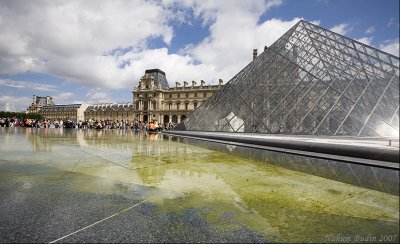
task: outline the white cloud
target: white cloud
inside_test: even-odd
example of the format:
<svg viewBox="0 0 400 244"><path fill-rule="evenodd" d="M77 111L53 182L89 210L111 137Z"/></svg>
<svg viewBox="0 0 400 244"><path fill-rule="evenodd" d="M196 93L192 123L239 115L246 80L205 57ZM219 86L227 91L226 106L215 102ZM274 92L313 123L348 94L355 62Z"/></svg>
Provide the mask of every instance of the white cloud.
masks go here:
<svg viewBox="0 0 400 244"><path fill-rule="evenodd" d="M342 35L346 35L348 32L352 30L352 28L346 23L342 23L340 24L339 24L331 28L330 30L334 32Z"/></svg>
<svg viewBox="0 0 400 244"><path fill-rule="evenodd" d="M109 92L104 91L104 89L96 88L86 93L87 100L86 103L94 104L99 103L107 103L112 102L112 99Z"/></svg>
<svg viewBox="0 0 400 244"><path fill-rule="evenodd" d="M17 112L26 111L27 107L32 103L32 98L21 96L12 96L8 95L0 94L0 111L8 111Z"/></svg>
<svg viewBox="0 0 400 244"><path fill-rule="evenodd" d="M287 21L276 19L272 19L259 23L260 16L271 7L280 5L283 1L191 1L189 0L181 2L182 6L193 9L194 15L203 19L203 23L209 24L210 35L197 45L190 45L180 52L190 55L196 61L208 67L211 67L220 76L213 79L221 78L226 81L234 76L238 72L247 64L252 60L252 49L257 48L260 54L265 47L270 45L296 23L301 19L297 18Z"/></svg>
<svg viewBox="0 0 400 244"><path fill-rule="evenodd" d="M235 21L229 21L230 18L235 19L235 14L227 14L227 16L223 16L215 22L211 28L211 36L207 38L197 46L187 51L202 63L211 64L215 65L215 70L223 71L225 75L224 79L229 79L252 60L252 49L257 48L259 54L263 51L265 46L269 46L296 23L300 20L294 19L290 21L285 21L277 19L269 20L257 26L257 19L252 19L248 16L241 19L237 16ZM237 27L240 31L235 30Z"/></svg>
<svg viewBox="0 0 400 244"><path fill-rule="evenodd" d="M249 62L251 61L253 48L258 48L260 52L296 23L298 18L287 21L274 19L259 23L260 16L270 8L281 4L282 0L223 1L165 0L160 2L154 1L58 1L42 0L38 2L15 1L7 2L0 10L1 17L0 26L3 31L0 37L0 74L10 74L30 71L48 73L62 78L67 82L74 82L96 88L105 88L118 89L132 87L134 81L138 81L145 69L159 68L165 71L171 84L177 81L203 80L214 82L221 78L226 82ZM167 48L147 49L147 43L153 38L161 38L167 45L172 41L173 35L171 20L182 23L189 22L193 18L200 18L205 25L209 25L210 35L197 45L190 45L176 54L170 53ZM107 98L95 97L97 93L87 94L94 101Z"/></svg>
<svg viewBox="0 0 400 244"><path fill-rule="evenodd" d="M367 45L371 45L372 39L374 38L370 37L364 37L356 40L362 43Z"/></svg>
<svg viewBox="0 0 400 244"><path fill-rule="evenodd" d="M132 46L136 48L144 48L148 39L161 37L166 44L170 43L173 35L173 29L168 25L169 11L160 6L151 2L135 0L131 1L49 1L43 0L41 1L13 1L3 2L0 11L2 18L0 25L2 32L0 36L0 74L13 74L27 71L44 72L63 77L81 83L86 83L109 87L116 85L117 88L123 86L126 79L124 70L120 71L113 56L103 56L103 54L119 48L128 48Z"/></svg>
<svg viewBox="0 0 400 244"><path fill-rule="evenodd" d="M55 104L66 104L70 103L72 97L73 99L74 95L74 94L70 92L64 92L57 94L53 96L53 100Z"/></svg>
<svg viewBox="0 0 400 244"><path fill-rule="evenodd" d="M0 87L2 86L6 87L22 89L34 90L43 91L57 91L56 86L47 84L39 83L31 81L24 81L5 79L0 79Z"/></svg>
<svg viewBox="0 0 400 244"><path fill-rule="evenodd" d="M368 28L365 32L367 34L371 34L376 31L375 30L374 26L372 26Z"/></svg>
<svg viewBox="0 0 400 244"><path fill-rule="evenodd" d="M0 9L0 27L2 31L0 38L0 74L12 74L28 71L48 73L61 78L65 82L73 82L93 89L83 98L77 98L70 94L53 95L57 104L70 99L80 99L90 102L109 102L113 99L107 89L115 89L132 88L133 82L137 82L146 69L157 68L164 70L171 85L178 81L203 80L214 83L220 78L226 82L252 60L252 49L257 48L260 53L300 20L302 18L294 18L289 20L275 19L260 21L260 17L271 8L282 4L283 0L250 0L246 1L236 0L218 1L206 0L202 1L188 0L179 1L173 0L151 1L128 0L116 1L39 0L34 2L30 1L15 1L5 2ZM170 53L168 46L174 39L172 22L189 23L195 19L199 20L209 29L210 35L197 44L188 45L177 53ZM149 49L147 44L154 38L161 38L167 45L163 48ZM51 91L55 86L39 86L33 83L26 84L15 82L15 86L22 86ZM345 34L351 29L345 22L330 29L340 34ZM365 37L358 40L370 44L371 39Z"/></svg>
<svg viewBox="0 0 400 244"><path fill-rule="evenodd" d="M399 39L395 40L388 40L384 42L384 43L379 46L379 49L395 56L399 57Z"/></svg>
<svg viewBox="0 0 400 244"><path fill-rule="evenodd" d="M395 24L396 21L395 20L393 17L391 17L388 22L386 26L386 27L390 27L394 24Z"/></svg>

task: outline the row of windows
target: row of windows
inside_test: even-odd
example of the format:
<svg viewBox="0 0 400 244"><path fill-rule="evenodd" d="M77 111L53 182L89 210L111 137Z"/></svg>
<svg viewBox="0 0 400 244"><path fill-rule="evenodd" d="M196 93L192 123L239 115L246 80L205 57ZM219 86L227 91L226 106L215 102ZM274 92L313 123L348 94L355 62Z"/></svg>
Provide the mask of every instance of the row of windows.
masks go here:
<svg viewBox="0 0 400 244"><path fill-rule="evenodd" d="M181 93L177 93L176 96L177 94L177 98L180 98ZM189 93L185 93L185 97L188 98L189 97ZM203 94L203 97L206 97L207 95L207 94L205 91ZM198 97L198 93L194 93L194 97ZM173 94L169 94L169 98L172 98L173 96Z"/></svg>
<svg viewBox="0 0 400 244"><path fill-rule="evenodd" d="M158 94L156 93L151 94L149 93L145 93L145 97L157 97ZM179 98L181 97L181 93L176 93L176 97ZM186 98L189 98L189 93L184 93ZM203 94L203 97L207 97L207 93L205 91ZM198 97L198 93L194 93L194 97ZM172 98L174 94L169 94L169 98ZM137 94L137 97L140 97L141 94Z"/></svg>
<svg viewBox="0 0 400 244"><path fill-rule="evenodd" d="M143 107L144 110L148 110L150 103L146 101L144 101L143 105L144 109ZM156 102L152 102L151 105L153 110L156 110ZM189 103L184 103L185 109L186 110L190 109L189 108ZM180 108L181 104L182 103L178 102L176 103L178 111ZM198 104L199 103L195 102L193 104L195 110L197 108ZM168 109L171 110L173 104L171 103L168 104ZM136 110L139 110L139 103L136 103Z"/></svg>
<svg viewBox="0 0 400 244"><path fill-rule="evenodd" d="M124 112L114 114L110 113L102 112L88 112L90 113L85 113L85 116L99 115L103 115L107 114L108 115L113 116L115 115L116 117L121 116L129 116L129 113L128 112L124 113Z"/></svg>
<svg viewBox="0 0 400 244"><path fill-rule="evenodd" d="M184 106L185 106L185 110L188 110L189 108L189 103L185 103ZM181 104L179 101L178 103L176 103L177 107L177 111L178 109L179 111ZM172 103L169 103L168 106L169 110L173 109L172 108ZM196 109L198 105L198 103L196 102L194 102L194 109Z"/></svg>
<svg viewBox="0 0 400 244"><path fill-rule="evenodd" d="M55 115L53 114L60 115L76 115L76 113L61 112L52 113L50 112L44 112L46 113L41 112L41 114L46 115Z"/></svg>

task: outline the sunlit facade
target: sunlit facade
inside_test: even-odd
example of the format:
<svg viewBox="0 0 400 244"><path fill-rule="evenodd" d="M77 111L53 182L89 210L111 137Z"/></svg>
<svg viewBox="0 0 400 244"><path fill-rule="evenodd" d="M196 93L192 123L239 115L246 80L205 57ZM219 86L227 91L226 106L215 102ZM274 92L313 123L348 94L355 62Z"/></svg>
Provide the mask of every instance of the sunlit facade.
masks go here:
<svg viewBox="0 0 400 244"><path fill-rule="evenodd" d="M146 70L138 85L134 87L132 92L133 96L132 102L122 103L79 104L55 105L51 96L41 97L34 95L32 104L27 109L27 113L38 113L47 118L53 120L70 120L74 121L85 120L97 120L140 121L146 122L155 121L162 123L178 123L185 118L195 109L222 87L223 80L219 80L218 85L206 85L205 81L201 80L197 86L197 81L192 81L190 86L188 82L184 81L182 86L179 82L174 83L177 86L170 88L164 72L158 69Z"/></svg>
<svg viewBox="0 0 400 244"><path fill-rule="evenodd" d="M50 106L55 105L51 96L42 97L40 96L33 95L33 99L31 105L27 108L27 112L30 113L39 113L42 107L46 106Z"/></svg>
<svg viewBox="0 0 400 244"><path fill-rule="evenodd" d="M175 82L175 87L170 88L164 72L158 69L145 70L145 74L141 78L137 86L135 86L132 92L133 96L132 102L128 103L118 103L120 104L111 103L95 104L88 107L85 112L85 119L102 120L114 119L116 120L141 121L145 122L156 121L162 123L170 123L168 122L178 123L189 115L195 109L222 87L223 80L219 80L219 85L206 85L205 81L201 80L198 85L196 81L192 81L190 86L188 82L184 81L182 86L179 82Z"/></svg>
<svg viewBox="0 0 400 244"><path fill-rule="evenodd" d="M89 105L87 104L70 104L66 105L57 105L43 106L40 110L39 114L40 114L44 117L51 120L62 120L66 121L68 120L75 121L84 120L84 112Z"/></svg>

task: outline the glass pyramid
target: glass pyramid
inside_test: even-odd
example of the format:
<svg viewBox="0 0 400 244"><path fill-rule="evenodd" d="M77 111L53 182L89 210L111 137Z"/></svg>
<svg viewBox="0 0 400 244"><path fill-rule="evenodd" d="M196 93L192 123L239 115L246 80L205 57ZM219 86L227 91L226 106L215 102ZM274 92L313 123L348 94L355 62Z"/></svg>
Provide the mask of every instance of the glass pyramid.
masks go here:
<svg viewBox="0 0 400 244"><path fill-rule="evenodd" d="M176 129L211 131L316 135L377 136L399 136L399 58L305 21L300 21L242 70L217 92L205 102L181 123Z"/></svg>

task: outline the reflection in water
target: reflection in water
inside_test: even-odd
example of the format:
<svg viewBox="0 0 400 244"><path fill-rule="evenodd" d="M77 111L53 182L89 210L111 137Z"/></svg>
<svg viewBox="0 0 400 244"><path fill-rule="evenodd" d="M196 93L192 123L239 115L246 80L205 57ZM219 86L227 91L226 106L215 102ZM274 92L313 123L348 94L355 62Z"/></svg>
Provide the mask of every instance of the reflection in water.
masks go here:
<svg viewBox="0 0 400 244"><path fill-rule="evenodd" d="M73 130L9 128L0 128L1 164L11 163L23 165L30 170L37 170L38 166L43 173L32 176L20 175L21 180L28 186L39 182L49 184L58 181L64 181L72 190L97 193L122 195L128 198L142 198L157 204L159 212L177 212L195 209L217 231L234 231L244 227L262 234L266 241L291 242L324 242L336 235L382 235L397 234L399 226L398 193L394 193L391 181L382 181L383 176L390 174L374 168L375 177L370 177L369 168L350 168L354 171L363 172L350 174L347 166L334 162L315 161L309 158L244 149L240 147L226 147L221 144L203 143L157 134L150 135L119 130ZM398 172L392 171L395 176L398 182ZM227 153L221 151L224 146ZM247 157L234 155L238 153Z"/></svg>
<svg viewBox="0 0 400 244"><path fill-rule="evenodd" d="M236 146L207 141L184 138L180 140L186 143L224 152L252 159L274 165L301 172L335 180L338 181L393 194L398 194L399 190L399 171L389 169L349 163L341 161L330 160L310 157L256 149L252 148Z"/></svg>

